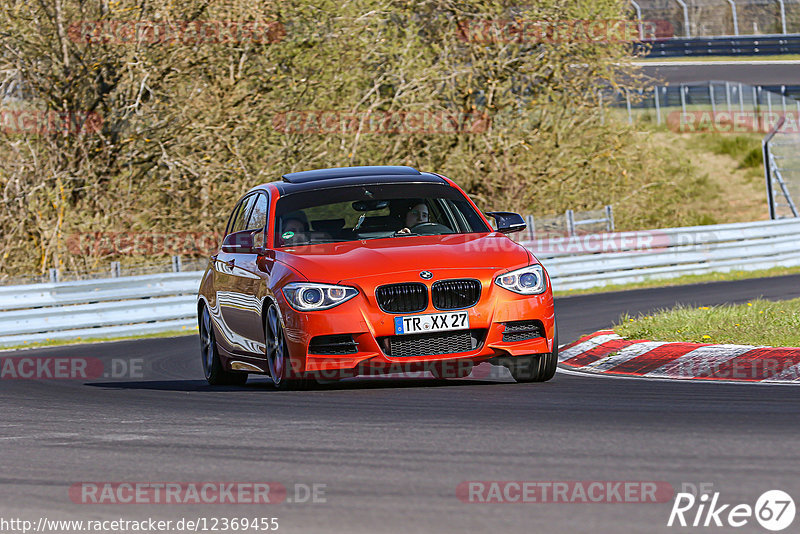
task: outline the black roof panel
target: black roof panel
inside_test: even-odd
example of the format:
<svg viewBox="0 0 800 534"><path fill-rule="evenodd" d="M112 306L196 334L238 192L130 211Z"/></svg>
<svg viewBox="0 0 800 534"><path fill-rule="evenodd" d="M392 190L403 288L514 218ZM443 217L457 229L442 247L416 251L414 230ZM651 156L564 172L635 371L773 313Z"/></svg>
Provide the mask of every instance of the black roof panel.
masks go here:
<svg viewBox="0 0 800 534"><path fill-rule="evenodd" d="M407 166L360 166L358 167L346 167L322 169L298 172L286 174L282 176L283 181L290 183L297 184L339 178L374 176L420 176L421 173L415 169Z"/></svg>

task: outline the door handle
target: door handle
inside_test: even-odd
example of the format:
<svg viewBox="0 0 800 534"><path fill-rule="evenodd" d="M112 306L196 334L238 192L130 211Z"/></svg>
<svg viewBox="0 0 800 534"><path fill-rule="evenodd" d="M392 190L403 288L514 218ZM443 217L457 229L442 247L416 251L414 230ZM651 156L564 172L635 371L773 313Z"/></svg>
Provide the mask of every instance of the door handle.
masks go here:
<svg viewBox="0 0 800 534"><path fill-rule="evenodd" d="M233 268L235 265L235 258L230 260L226 262L225 262L228 266L229 268Z"/></svg>

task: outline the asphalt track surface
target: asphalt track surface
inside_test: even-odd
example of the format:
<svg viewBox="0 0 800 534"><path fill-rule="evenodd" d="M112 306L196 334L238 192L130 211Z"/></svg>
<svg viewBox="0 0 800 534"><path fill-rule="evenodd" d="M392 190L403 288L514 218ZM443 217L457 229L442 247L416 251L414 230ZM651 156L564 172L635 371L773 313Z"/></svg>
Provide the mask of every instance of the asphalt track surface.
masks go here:
<svg viewBox="0 0 800 534"><path fill-rule="evenodd" d="M494 532L661 532L698 530L666 527L673 501L642 504L469 504L457 499L456 488L463 481L666 481L678 492L683 484L711 483L723 503L754 505L762 491L784 489L800 504L800 462L798 458L800 390L792 386L674 382L586 377L561 373L545 384L516 384L511 382L357 379L305 392L275 392L267 379L253 380L243 387L210 388L202 379L197 336L180 337L30 350L0 356L85 356L143 360L142 376L129 379L0 381L0 519L102 519L278 517L281 532ZM609 325L623 312L640 313L680 302L697 305L743 302L760 295L773 300L800 296L800 276L785 277L561 298L556 302L562 344ZM260 505L86 505L71 502L68 487L81 481L197 482L204 481L282 482L292 498L294 484L325 484L325 502ZM752 520L737 532L765 532ZM797 532L798 518L787 532Z"/></svg>
<svg viewBox="0 0 800 534"><path fill-rule="evenodd" d="M703 63L701 58L679 63L668 62L658 63L639 62L643 73L649 77L671 84L710 81L708 80L738 82L753 85L795 85L800 84L800 62L795 61L791 63L762 61L711 62Z"/></svg>

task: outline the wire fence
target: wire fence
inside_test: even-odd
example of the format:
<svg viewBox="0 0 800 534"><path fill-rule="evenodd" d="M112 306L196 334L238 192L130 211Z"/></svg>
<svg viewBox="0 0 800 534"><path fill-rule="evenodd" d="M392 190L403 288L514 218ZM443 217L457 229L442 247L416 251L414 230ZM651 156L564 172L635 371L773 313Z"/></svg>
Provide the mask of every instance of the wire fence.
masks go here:
<svg viewBox="0 0 800 534"><path fill-rule="evenodd" d="M800 0L632 0L631 3L635 17L644 21L667 21L671 26L674 37L683 38L722 36L769 35L800 33Z"/></svg>
<svg viewBox="0 0 800 534"><path fill-rule="evenodd" d="M626 108L629 124L639 120L652 121L659 125L668 121L670 112L686 113L693 111L703 111L752 114L757 117L763 114L774 113L800 112L800 85L762 85L754 86L742 83L723 81L685 83L674 85L658 85L648 88L623 92L603 91L601 97L611 108ZM678 113L673 113L673 117L678 117Z"/></svg>
<svg viewBox="0 0 800 534"><path fill-rule="evenodd" d="M776 219L795 217L800 217L800 207L798 203L800 199L800 135L796 122L792 125L784 118L765 139L763 144L766 182L771 218Z"/></svg>
<svg viewBox="0 0 800 534"><path fill-rule="evenodd" d="M800 86L754 86L732 82L711 81L670 86L658 86L634 92L612 93L603 96L611 108L626 109L628 123L649 122L658 125L666 124L669 129L677 133L711 133L734 134L759 133L765 135L763 142L764 169L768 204L771 218L800 217Z"/></svg>
<svg viewBox="0 0 800 534"><path fill-rule="evenodd" d="M567 237L605 232L613 232L615 228L613 210L611 205L606 205L602 209L582 211L566 210L563 215L553 215L545 217L536 217L529 215L525 217L527 225L526 231L519 234L511 234L512 238L519 241L532 241L536 239L555 237Z"/></svg>

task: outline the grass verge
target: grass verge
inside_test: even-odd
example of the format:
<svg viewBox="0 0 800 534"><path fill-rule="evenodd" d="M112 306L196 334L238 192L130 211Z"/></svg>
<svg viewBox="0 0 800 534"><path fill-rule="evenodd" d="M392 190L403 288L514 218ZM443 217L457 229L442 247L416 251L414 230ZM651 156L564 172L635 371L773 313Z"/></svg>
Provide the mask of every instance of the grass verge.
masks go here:
<svg viewBox="0 0 800 534"><path fill-rule="evenodd" d="M154 338L166 338L193 335L197 335L198 331L197 328L186 328L188 329L162 332L147 334L100 338L78 338L66 340L50 340L42 342L28 343L0 347L0 352L15 350L81 344L88 344L129 340L134 340Z"/></svg>
<svg viewBox="0 0 800 534"><path fill-rule="evenodd" d="M614 327L618 335L628 339L643 339L659 341L680 342L720 343L781 347L800 347L800 299L776 302L759 299L743 304L693 308L681 305L669 310L661 310L651 315L634 317L624 315Z"/></svg>

